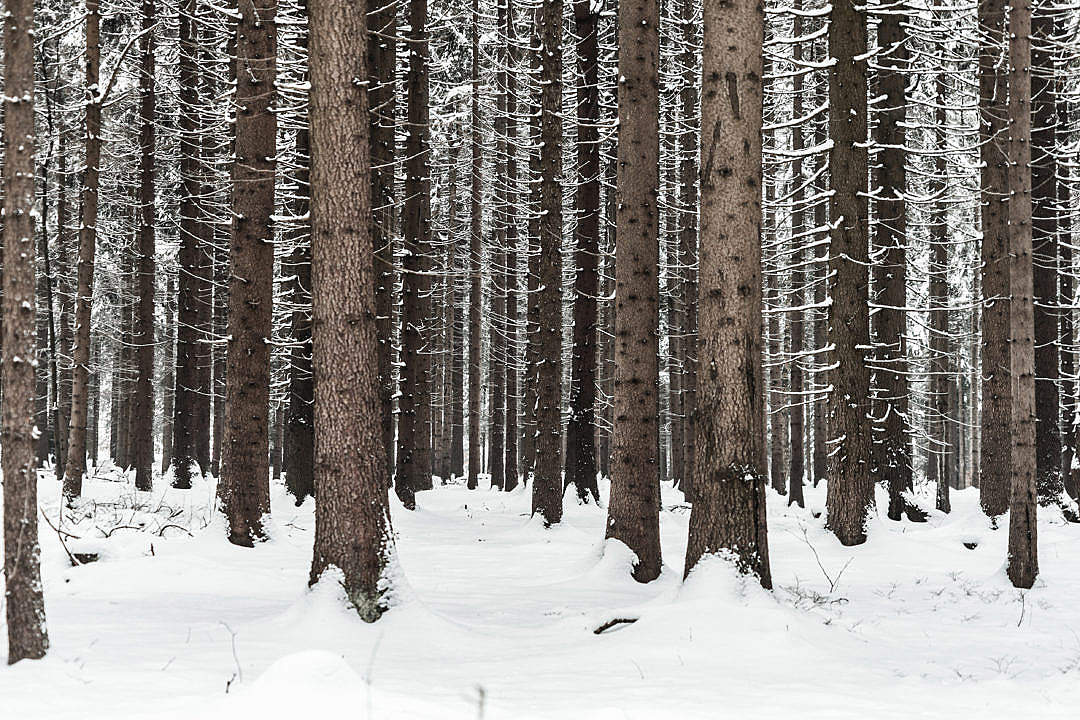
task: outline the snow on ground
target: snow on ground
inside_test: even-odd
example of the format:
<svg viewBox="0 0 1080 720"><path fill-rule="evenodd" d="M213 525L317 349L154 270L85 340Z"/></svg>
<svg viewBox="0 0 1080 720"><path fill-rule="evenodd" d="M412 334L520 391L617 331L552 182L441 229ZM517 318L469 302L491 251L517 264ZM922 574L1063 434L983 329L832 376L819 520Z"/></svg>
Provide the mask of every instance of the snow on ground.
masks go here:
<svg viewBox="0 0 1080 720"><path fill-rule="evenodd" d="M978 509L976 490L954 493L954 512L921 525L874 519L866 546L842 548L810 510L785 507L785 498L769 493L769 539L775 591L768 594L718 560L707 562L684 585L681 581L688 515L680 493L665 487L661 522L665 569L661 579L643 586L629 578L630 553L623 545L602 543L604 510L568 502L564 524L548 531L528 517L529 495L448 486L418 495L419 511L393 510L402 568L407 578L401 603L374 625L365 625L346 609L333 582L306 589L313 530L313 501L298 508L275 484L270 541L250 550L227 544L221 519L212 514L213 485L143 494L107 469L87 484L88 501L63 516L68 552L100 554L100 561L73 568L57 533L42 521L42 561L51 648L48 659L0 668L0 718L295 718L329 716L364 719L449 718L844 718L1075 717L1071 694L1080 673L1080 530L1044 512L1039 529L1042 574L1036 588L1026 593L1011 588L1003 572L1007 532L990 528ZM50 475L40 480L42 511L56 524L59 487ZM823 488L807 490L811 508L824 505ZM606 621L639 619L594 635Z"/></svg>

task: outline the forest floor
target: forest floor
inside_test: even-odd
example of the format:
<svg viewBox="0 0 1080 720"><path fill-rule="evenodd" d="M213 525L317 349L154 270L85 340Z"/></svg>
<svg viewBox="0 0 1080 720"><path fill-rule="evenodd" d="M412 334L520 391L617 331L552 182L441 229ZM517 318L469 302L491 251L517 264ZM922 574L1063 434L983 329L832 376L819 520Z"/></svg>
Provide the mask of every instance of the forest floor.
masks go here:
<svg viewBox="0 0 1080 720"><path fill-rule="evenodd" d="M230 546L212 508L213 484L200 482L194 490L135 493L130 480L106 468L87 484L87 500L62 518L67 550L54 530L42 521L42 563L51 647L48 659L0 668L0 716L7 718L338 718L561 718L920 718L1075 717L1074 691L1080 676L1080 530L1049 511L1040 513L1040 581L1027 593L1011 588L1003 572L1007 530L991 530L978 509L976 490L954 493L952 515L934 514L926 525L873 519L867 545L842 548L811 509L787 508L785 498L769 492L769 540L775 591L767 593L714 560L681 583L689 511L679 492L665 486L661 525L665 568L660 580L643 586L629 578L630 552L622 545L602 542L605 510L568 501L565 522L549 531L528 517L529 495L447 485L418 495L419 511L392 508L403 576L396 606L374 625L365 625L346 609L333 582L306 589L314 525L312 500L297 508L275 483L270 540L252 550ZM56 524L60 490L51 475L40 482L42 513ZM67 552L99 554L99 561L72 568ZM807 489L810 508L822 508L823 488ZM597 634L593 631L613 619L638 619Z"/></svg>

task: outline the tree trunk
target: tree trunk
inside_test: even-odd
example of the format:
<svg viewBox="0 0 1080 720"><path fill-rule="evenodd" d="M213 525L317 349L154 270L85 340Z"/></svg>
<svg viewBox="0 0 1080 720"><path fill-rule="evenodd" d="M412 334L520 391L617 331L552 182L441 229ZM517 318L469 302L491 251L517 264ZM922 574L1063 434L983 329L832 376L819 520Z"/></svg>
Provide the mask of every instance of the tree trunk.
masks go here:
<svg viewBox="0 0 1080 720"><path fill-rule="evenodd" d="M636 0L619 6L619 114L616 240L615 388L614 395L613 477L610 491L607 536L624 542L638 557L633 576L642 583L659 577L661 562L659 534L659 404L658 329L659 325L658 280L659 98L658 94L659 12L657 0Z"/></svg>
<svg viewBox="0 0 1080 720"><path fill-rule="evenodd" d="M165 473L172 463L173 435L173 411L175 380L176 309L173 299L176 294L176 282L172 274L167 277L164 303L165 315L164 338L163 342L165 355L163 363L164 375L161 383L163 395L162 432L162 449L161 472Z"/></svg>
<svg viewBox="0 0 1080 720"><path fill-rule="evenodd" d="M315 428L316 533L310 582L314 583L331 564L342 571L342 584L352 605L365 621L375 621L385 609L392 587L384 571L395 564L387 496L389 480L380 416L378 343L370 200L369 122L367 88L353 80L355 76L367 77L365 6L339 0L310 0L310 91L311 161L313 346L316 383L314 415Z"/></svg>
<svg viewBox="0 0 1080 720"><path fill-rule="evenodd" d="M699 378L694 481L695 502L691 513L685 572L689 574L703 556L724 551L733 553L740 571L756 574L764 588L771 588L765 508L766 457L762 360L761 209L762 155L762 50L764 19L761 6L706 2L703 15L704 29L702 111L701 188L702 243L700 251L699 352L708 371Z"/></svg>
<svg viewBox="0 0 1080 720"><path fill-rule="evenodd" d="M507 252L504 284L506 295L506 346L507 350L505 432L506 444L503 462L504 490L511 491L517 486L519 477L518 454L519 440L518 412L519 374L520 360L518 328L519 322L518 224L517 115L517 52L513 0L499 0L505 6L504 37L507 48L504 57L511 66L505 80L507 153L506 164L506 207L509 214L505 240Z"/></svg>
<svg viewBox="0 0 1080 720"><path fill-rule="evenodd" d="M1011 437L1012 388L1008 339L1010 317L1008 197L1009 169L1006 131L1008 82L1002 59L1006 50L1004 0L986 0L978 5L979 22L984 34L979 53L981 132L981 213L982 235L981 251L982 315L982 401L979 492L982 509L993 520L1008 510L1011 479Z"/></svg>
<svg viewBox="0 0 1080 720"><path fill-rule="evenodd" d="M481 138L479 56L480 17L478 0L472 0L472 47L470 132L471 166L469 269L470 286L469 297L469 338L468 361L469 374L468 389L469 407L468 470L467 487L474 490L478 485L478 478L481 468L480 418L481 406L481 269L480 265L482 228L481 187L482 162L481 155Z"/></svg>
<svg viewBox="0 0 1080 720"><path fill-rule="evenodd" d="M71 414L69 420L68 454L63 485L64 496L69 499L81 496L83 478L86 472L87 418L91 330L91 314L97 230L97 219L100 157L101 153L101 90L99 86L100 56L100 23L99 0L86 0L86 44L85 165L81 186L82 215L80 224L74 334Z"/></svg>
<svg viewBox="0 0 1080 720"><path fill-rule="evenodd" d="M538 17L538 28L540 60L540 208L537 291L537 344L539 361L536 373L535 467L533 472L532 513L542 517L546 526L561 522L563 488L561 476L562 304L562 115L562 0L543 0Z"/></svg>
<svg viewBox="0 0 1080 720"><path fill-rule="evenodd" d="M830 137L833 143L829 152L832 193L829 204L831 218L828 340L833 349L827 421L829 447L827 500L828 524L843 545L861 544L866 538L864 525L874 503L874 479L871 472L870 378L864 355L870 345L869 326L867 204L868 183L866 54L867 46L865 12L849 2L839 2L832 7L828 54L834 59L829 78Z"/></svg>
<svg viewBox="0 0 1080 720"><path fill-rule="evenodd" d="M402 275L401 388L398 396L397 471L395 475L395 490L406 508L415 509L415 491L429 488L431 481L431 370L428 320L430 316L430 276L431 236L428 62L427 21L427 0L409 0L409 67L407 79L408 116L405 148L406 182L403 220L404 262Z"/></svg>
<svg viewBox="0 0 1080 720"><path fill-rule="evenodd" d="M267 448L269 420L270 350L273 298L273 232L274 190L277 118L272 111L276 70L276 0L257 0L251 5L240 4L241 18L237 26L236 101L237 109L232 201L233 224L230 242L231 261L226 372L226 398L221 477L217 488L230 527L229 541L247 547L264 536L262 516L269 512L269 473Z"/></svg>
<svg viewBox="0 0 1080 720"><path fill-rule="evenodd" d="M34 131L34 6L32 0L11 0L5 5L4 50L4 189L3 266L2 423L0 430L4 484L4 572L9 663L44 657L49 645L41 584L37 522L38 508L34 448L34 411L35 363L29 361L35 354Z"/></svg>
<svg viewBox="0 0 1080 720"><path fill-rule="evenodd" d="M598 502L599 496L596 479L595 416L596 390L598 265L600 222L599 92L598 79L599 47L597 29L601 7L590 0L575 0L574 11L578 63L577 126L577 184L575 197L576 223L576 270L573 318L572 376L570 390L570 417L567 429L567 461L565 482L575 486L579 500Z"/></svg>
<svg viewBox="0 0 1080 720"><path fill-rule="evenodd" d="M1007 574L1015 588L1031 588L1038 574L1036 504L1036 421L1033 283L1031 143L1032 138L1030 52L1031 15L1029 5L1010 6L1008 24L1009 40L1008 149L1009 233L1008 237L1009 321L1008 348L1013 391L1009 432L1011 482L1009 496L1009 538L1007 560Z"/></svg>
<svg viewBox="0 0 1080 720"><path fill-rule="evenodd" d="M154 411L154 360L155 338L154 328L155 262L155 130L156 108L154 24L157 20L154 0L142 0L142 21L140 91L140 147L141 157L139 199L138 259L137 266L138 299L135 328L135 347L137 371L136 385L132 394L132 457L136 472L135 489L147 491L152 488L154 451L153 417Z"/></svg>

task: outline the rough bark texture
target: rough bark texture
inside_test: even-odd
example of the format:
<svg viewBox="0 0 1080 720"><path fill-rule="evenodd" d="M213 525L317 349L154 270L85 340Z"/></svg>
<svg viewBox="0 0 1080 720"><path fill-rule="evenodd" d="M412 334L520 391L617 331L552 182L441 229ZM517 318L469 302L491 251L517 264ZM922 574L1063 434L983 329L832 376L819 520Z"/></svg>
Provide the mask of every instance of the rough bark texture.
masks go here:
<svg viewBox="0 0 1080 720"><path fill-rule="evenodd" d="M874 416L880 418L875 439L875 467L888 492L889 502L887 513L891 520L900 520L905 513L913 520L921 519L921 515L904 497L913 487L910 441L910 434L906 426L909 393L905 311L907 305L906 208L906 135L904 123L906 112L905 76L908 64L903 15L892 9L882 15L878 31L878 46L894 49L881 62L878 94L885 97L878 120L877 139L881 147L879 158L880 172L878 182L883 188L877 204L877 244L881 253L875 267L881 267L877 317L877 340L879 366L876 373L878 406Z"/></svg>
<svg viewBox="0 0 1080 720"><path fill-rule="evenodd" d="M388 506L389 477L380 416L378 344L370 208L369 122L367 89L352 78L366 76L366 6L344 0L310 0L310 92L313 288L313 341L315 377L315 448L316 532L310 582L314 583L330 565L341 569L344 590L362 619L373 622L382 614L392 587L384 576L394 553Z"/></svg>
<svg viewBox="0 0 1080 720"><path fill-rule="evenodd" d="M867 216L868 168L867 148L866 25L864 12L847 0L842 0L832 6L828 53L835 60L829 74L829 133L833 144L828 154L832 188L829 204L831 222L829 264L830 303L827 339L834 349L828 378L832 388L827 401L828 454L827 487L828 526L845 546L859 544L866 540L864 524L873 504L874 479L871 470L870 377L863 350L869 346L869 293Z"/></svg>
<svg viewBox="0 0 1080 720"><path fill-rule="evenodd" d="M276 117L272 111L276 68L276 0L258 0L251 4L241 4L237 31L235 160L233 170L231 257L226 375L226 400L221 473L218 490L228 522L230 543L248 546L263 536L262 516L269 512L269 461L267 449L269 422L270 346L273 298L273 244L274 178L276 162Z"/></svg>
<svg viewBox="0 0 1080 720"><path fill-rule="evenodd" d="M562 231L562 116L562 0L544 0L540 10L538 28L540 44L540 207L538 262L537 319L538 367L536 373L536 415L534 479L532 497L532 513L541 515L547 525L560 522L562 517L561 442L562 330L562 263L561 259Z"/></svg>
<svg viewBox="0 0 1080 720"><path fill-rule="evenodd" d="M35 185L34 134L34 5L32 0L10 0L5 6L4 31L4 189L3 266L2 421L0 432L4 486L4 594L8 643L8 663L44 657L49 645L40 576L37 487L34 451L34 411L35 365L31 360L35 353L35 289L34 206Z"/></svg>
<svg viewBox="0 0 1080 720"><path fill-rule="evenodd" d="M471 165L469 259L469 296L468 399L469 415L467 488L476 489L481 466L480 448L481 374L481 305L482 301L480 272L482 221L481 173L482 169L481 148L482 138L479 97L480 91L479 61L480 53L480 20L478 0L472 0L472 46L470 132Z"/></svg>
<svg viewBox="0 0 1080 720"><path fill-rule="evenodd" d="M138 490L151 490L153 474L154 353L155 349L154 316L155 270L155 121L156 109L154 24L156 20L154 0L142 0L142 22L140 92L140 143L141 158L138 214L137 308L134 335L137 373L133 395L131 427L132 459L136 472L135 485Z"/></svg>
<svg viewBox="0 0 1080 720"><path fill-rule="evenodd" d="M518 199L517 76L516 71L518 55L513 0L500 0L505 5L504 36L507 47L506 58L512 67L506 76L506 136L508 140L506 166L506 206L510 213L506 229L506 246L507 252L505 273L506 309L506 345L508 354L506 380L506 410L505 427L506 443L503 462L504 489L508 491L517 487L519 477L518 454L519 443L518 404L520 358L518 332L519 319L518 226Z"/></svg>
<svg viewBox="0 0 1080 720"><path fill-rule="evenodd" d="M610 491L607 536L624 542L637 556L634 578L646 583L659 575L661 563L658 520L659 504L659 350L658 221L659 99L658 95L659 11L657 0L629 0L619 5L619 116L616 231L615 348L614 425L613 436L613 477Z"/></svg>
<svg viewBox="0 0 1080 720"><path fill-rule="evenodd" d="M173 412L175 376L176 307L174 302L176 282L173 276L169 275L166 281L165 297L163 301L165 318L163 343L164 355L163 365L164 373L161 383L163 398L162 428L161 433L162 448L161 471L164 474L170 466L172 461L173 435Z"/></svg>
<svg viewBox="0 0 1080 720"><path fill-rule="evenodd" d="M740 570L756 574L764 588L771 588L765 509L765 428L762 368L761 195L762 50L764 17L761 3L725 3L705 0L702 100L700 297L698 350L703 371L698 379L698 411L693 483L695 499L691 515L686 560L687 575L704 555L731 552Z"/></svg>
<svg viewBox="0 0 1080 720"><path fill-rule="evenodd" d="M1007 574L1015 588L1031 588L1038 574L1036 505L1036 416L1033 288L1031 140L1032 136L1031 97L1031 57L1030 46L1031 14L1029 5L1012 5L1009 14L1009 68L1008 127L1009 253L1008 273L1010 296L1008 345L1013 392L1009 433L1011 480L1009 496L1009 532Z"/></svg>
<svg viewBox="0 0 1080 720"><path fill-rule="evenodd" d="M81 496L83 478L86 472L87 423L91 327L91 314L96 246L100 156L101 152L101 104L99 83L100 63L100 16L98 0L86 0L85 7L86 12L85 29L86 42L85 73L87 93L85 111L85 161L81 189L82 216L80 225L74 331L71 411L69 419L68 455L64 473L63 492L66 499Z"/></svg>
<svg viewBox="0 0 1080 720"><path fill-rule="evenodd" d="M405 200L403 222L404 255L402 285L401 389L398 397L397 470L395 477L395 490L405 506L411 509L415 508L415 492L431 487L431 414L430 351L427 341L430 330L427 325L430 314L430 285L431 221L429 164L428 83L427 0L409 0L409 66L407 80L408 115L405 148Z"/></svg>
<svg viewBox="0 0 1080 720"><path fill-rule="evenodd" d="M1003 0L986 0L978 5L979 22L984 34L979 53L981 132L981 209L982 231L981 256L982 264L981 281L984 300L982 311L982 393L979 501L984 512L993 519L1007 511L1011 476L1010 431L1012 396L1009 351L1009 280L1008 179L1009 173L1006 141L1008 80L1005 56L1005 17Z"/></svg>
<svg viewBox="0 0 1080 720"><path fill-rule="evenodd" d="M572 375L570 389L570 418L567 427L565 484L574 484L580 502L599 499L596 477L595 416L596 389L598 265L600 223L600 174L598 62L599 50L597 31L601 6L591 0L578 0L573 4L578 61L577 116L577 185L575 197L576 274L573 315Z"/></svg>

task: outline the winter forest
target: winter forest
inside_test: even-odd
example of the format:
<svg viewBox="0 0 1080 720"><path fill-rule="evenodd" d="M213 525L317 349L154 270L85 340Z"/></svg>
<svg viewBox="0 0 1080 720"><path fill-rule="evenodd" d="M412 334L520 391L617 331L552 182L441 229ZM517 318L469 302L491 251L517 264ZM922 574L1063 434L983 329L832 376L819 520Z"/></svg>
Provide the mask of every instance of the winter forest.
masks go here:
<svg viewBox="0 0 1080 720"><path fill-rule="evenodd" d="M0 716L15 718L649 718L1072 717L1080 660L1080 456L1080 6L1073 0L573 0L3 0L0 382L6 668L0 670Z"/></svg>

